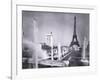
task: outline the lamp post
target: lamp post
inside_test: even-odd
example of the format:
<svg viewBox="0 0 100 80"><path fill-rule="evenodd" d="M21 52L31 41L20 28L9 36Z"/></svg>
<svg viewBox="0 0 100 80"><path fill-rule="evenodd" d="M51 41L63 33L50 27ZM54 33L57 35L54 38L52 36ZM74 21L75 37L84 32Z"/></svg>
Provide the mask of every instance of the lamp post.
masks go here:
<svg viewBox="0 0 100 80"><path fill-rule="evenodd" d="M47 37L47 46L48 44L51 48L51 60L53 61L54 60L53 55L53 36L52 31L51 33L46 35Z"/></svg>

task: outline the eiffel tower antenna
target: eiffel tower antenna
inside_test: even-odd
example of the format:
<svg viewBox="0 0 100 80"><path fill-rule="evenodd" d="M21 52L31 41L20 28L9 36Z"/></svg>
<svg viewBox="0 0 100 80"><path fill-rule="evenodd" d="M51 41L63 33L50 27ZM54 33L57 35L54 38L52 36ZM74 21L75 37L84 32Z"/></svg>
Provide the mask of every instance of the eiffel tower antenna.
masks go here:
<svg viewBox="0 0 100 80"><path fill-rule="evenodd" d="M77 38L76 29L76 16L74 16L74 29L72 41L70 45L70 47L74 45L77 45L79 48L79 45L80 47L79 42Z"/></svg>
<svg viewBox="0 0 100 80"><path fill-rule="evenodd" d="M74 35L76 35L76 16L74 16Z"/></svg>

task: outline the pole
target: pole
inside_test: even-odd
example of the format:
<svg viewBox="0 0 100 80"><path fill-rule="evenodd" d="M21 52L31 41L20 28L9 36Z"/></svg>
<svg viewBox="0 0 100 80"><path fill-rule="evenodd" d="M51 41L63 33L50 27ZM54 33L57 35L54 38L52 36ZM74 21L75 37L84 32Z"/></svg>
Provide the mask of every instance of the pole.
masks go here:
<svg viewBox="0 0 100 80"><path fill-rule="evenodd" d="M53 36L51 31L50 41L51 49L51 60L53 61L54 60L53 55Z"/></svg>

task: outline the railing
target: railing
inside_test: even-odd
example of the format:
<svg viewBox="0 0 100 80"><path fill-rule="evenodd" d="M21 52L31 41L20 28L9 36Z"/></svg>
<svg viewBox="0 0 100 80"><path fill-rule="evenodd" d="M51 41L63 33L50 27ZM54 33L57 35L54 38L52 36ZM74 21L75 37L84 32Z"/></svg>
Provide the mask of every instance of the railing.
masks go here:
<svg viewBox="0 0 100 80"><path fill-rule="evenodd" d="M72 51L70 51L68 52L61 57L61 60L64 60L66 56L68 58L65 60L68 60L70 56Z"/></svg>

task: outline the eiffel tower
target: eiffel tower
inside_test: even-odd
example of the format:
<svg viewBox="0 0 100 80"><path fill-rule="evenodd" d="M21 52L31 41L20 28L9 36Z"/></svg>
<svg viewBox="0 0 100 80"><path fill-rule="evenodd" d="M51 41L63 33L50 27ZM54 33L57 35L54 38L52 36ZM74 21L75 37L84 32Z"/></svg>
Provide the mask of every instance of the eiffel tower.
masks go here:
<svg viewBox="0 0 100 80"><path fill-rule="evenodd" d="M78 45L76 46L80 47L79 42L77 38L76 29L76 16L74 16L74 29L72 41L70 45L70 47L74 45Z"/></svg>

